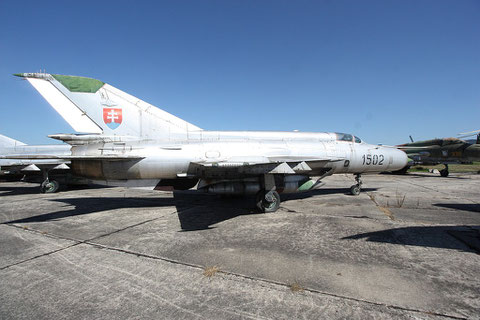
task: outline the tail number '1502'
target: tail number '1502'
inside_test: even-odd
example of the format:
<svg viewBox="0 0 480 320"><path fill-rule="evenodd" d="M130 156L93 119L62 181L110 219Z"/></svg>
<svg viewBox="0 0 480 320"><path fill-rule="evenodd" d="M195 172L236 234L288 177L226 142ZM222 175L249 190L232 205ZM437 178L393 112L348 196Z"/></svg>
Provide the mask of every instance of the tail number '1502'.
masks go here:
<svg viewBox="0 0 480 320"><path fill-rule="evenodd" d="M361 164L366 165L383 165L384 159L384 155L373 155L369 154L367 155L363 155L362 157L363 163Z"/></svg>

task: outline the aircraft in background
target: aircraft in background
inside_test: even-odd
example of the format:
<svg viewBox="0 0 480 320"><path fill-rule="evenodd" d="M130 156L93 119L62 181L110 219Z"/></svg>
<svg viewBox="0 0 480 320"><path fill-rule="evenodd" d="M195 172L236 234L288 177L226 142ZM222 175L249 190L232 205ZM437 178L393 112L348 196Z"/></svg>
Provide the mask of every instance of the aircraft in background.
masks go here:
<svg viewBox="0 0 480 320"><path fill-rule="evenodd" d="M393 173L405 174L410 167L417 164L432 165L442 164L446 167L440 171L440 175L446 178L449 174L448 165L455 163L470 163L473 161L480 161L480 140L478 136L477 137L473 144L457 138L448 138L419 141L414 142L410 135L411 142L397 146L397 148L406 152L411 161L403 168Z"/></svg>
<svg viewBox="0 0 480 320"><path fill-rule="evenodd" d="M476 139L470 139L464 140L467 142L473 144L480 144L480 130L473 130L475 131L466 132L458 134L459 137L457 138L464 138L476 136Z"/></svg>
<svg viewBox="0 0 480 320"><path fill-rule="evenodd" d="M24 73L16 75L27 80L75 130L86 134L56 134L49 137L72 144L71 155L54 157L45 155L45 159L52 158L71 161L72 172L76 175L114 185L150 187L156 189L183 190L197 186L198 190L218 194L256 194L256 205L262 212L275 212L280 206L280 193L290 193L306 191L317 188L324 177L337 173L350 173L355 175L356 183L350 187L351 194L358 195L362 187L361 174L402 169L407 163L407 155L394 147L371 145L350 134L332 133L239 131L206 131L101 81L89 78L41 73Z"/></svg>
<svg viewBox="0 0 480 320"><path fill-rule="evenodd" d="M65 144L61 145L29 145L14 139L0 135L0 155L4 157L8 156L17 157L22 157L27 155L31 158L21 159L0 159L0 175L8 177L22 177L22 181L41 182L40 191L43 193L52 193L58 191L61 184L70 184L87 183L84 179L75 178L70 175L69 161L62 159L35 159L35 155L49 155L57 157L67 156L71 154L70 150L71 146Z"/></svg>

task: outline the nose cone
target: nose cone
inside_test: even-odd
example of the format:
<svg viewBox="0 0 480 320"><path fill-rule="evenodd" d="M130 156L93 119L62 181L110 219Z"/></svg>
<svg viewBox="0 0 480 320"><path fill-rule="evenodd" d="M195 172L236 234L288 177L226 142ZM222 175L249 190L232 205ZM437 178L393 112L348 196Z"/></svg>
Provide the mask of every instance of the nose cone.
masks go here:
<svg viewBox="0 0 480 320"><path fill-rule="evenodd" d="M389 170L394 171L402 169L406 166L408 162L408 158L407 154L403 151L395 148L391 148L389 153L392 158L392 161L388 168Z"/></svg>

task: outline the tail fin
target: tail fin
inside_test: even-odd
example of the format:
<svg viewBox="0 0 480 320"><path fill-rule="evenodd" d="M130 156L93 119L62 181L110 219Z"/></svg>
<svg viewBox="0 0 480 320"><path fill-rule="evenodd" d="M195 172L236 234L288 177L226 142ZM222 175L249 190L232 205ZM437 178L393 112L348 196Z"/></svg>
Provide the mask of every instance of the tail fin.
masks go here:
<svg viewBox="0 0 480 320"><path fill-rule="evenodd" d="M141 137L146 138L159 138L166 139L187 137L189 131L197 131L201 129L156 107L103 82L95 79L74 76L56 75L41 73L24 73L16 75L27 79L32 85L72 127L77 132Z"/></svg>
<svg viewBox="0 0 480 320"><path fill-rule="evenodd" d="M24 143L19 141L8 137L0 134L0 147L4 148L9 147L7 148L14 147L24 145L26 144Z"/></svg>

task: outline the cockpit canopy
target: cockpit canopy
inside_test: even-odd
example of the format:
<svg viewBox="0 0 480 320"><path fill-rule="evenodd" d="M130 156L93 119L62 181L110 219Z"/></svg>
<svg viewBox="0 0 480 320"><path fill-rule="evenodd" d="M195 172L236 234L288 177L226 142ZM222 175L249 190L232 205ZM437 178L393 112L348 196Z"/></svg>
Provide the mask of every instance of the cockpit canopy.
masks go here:
<svg viewBox="0 0 480 320"><path fill-rule="evenodd" d="M336 135L336 140L339 141L346 141L350 142L354 141L356 143L360 143L363 141L358 137L354 136L350 134L344 133L335 133Z"/></svg>

